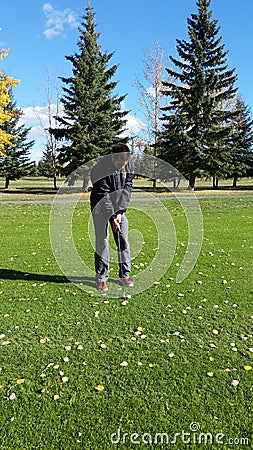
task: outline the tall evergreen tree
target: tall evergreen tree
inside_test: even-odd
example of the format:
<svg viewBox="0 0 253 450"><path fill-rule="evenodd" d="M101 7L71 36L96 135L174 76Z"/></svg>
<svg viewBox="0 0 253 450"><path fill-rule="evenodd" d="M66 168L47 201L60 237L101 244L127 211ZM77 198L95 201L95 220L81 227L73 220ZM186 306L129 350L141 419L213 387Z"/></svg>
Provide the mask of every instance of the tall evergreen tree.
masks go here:
<svg viewBox="0 0 253 450"><path fill-rule="evenodd" d="M117 70L117 65L107 67L114 53L102 53L101 48L98 42L99 36L96 32L95 15L89 4L79 29L80 33L78 42L79 52L65 58L72 63L72 76L68 78L61 77L64 84L62 101L64 108L63 116L57 118L61 129L52 131L58 139L63 139L63 144L60 150L60 161L68 164L66 169L68 174L84 163L99 156L110 149L113 144L117 141L126 124L125 115L128 113L121 110L121 104L125 96L118 97L112 93L118 83L112 80Z"/></svg>
<svg viewBox="0 0 253 450"><path fill-rule="evenodd" d="M16 107L16 103L13 98L13 95L10 91L10 98L11 100L7 107L8 111L12 113L13 116L11 120L0 125L0 129L14 137L13 143L12 145L6 144L3 149L5 157L0 157L0 175L5 177L5 188L8 189L10 181L13 181L29 174L33 164L30 160L30 150L34 144L34 140L28 140L28 134L31 129L24 126L26 125L20 125L19 120L22 115L22 110Z"/></svg>
<svg viewBox="0 0 253 450"><path fill-rule="evenodd" d="M234 69L228 70L227 53L221 43L222 38L218 35L220 30L217 20L212 19L212 13L209 9L212 0L197 0L198 11L188 19L188 28L189 42L177 39L177 51L180 59L170 57L175 69L166 69L171 80L164 83L167 89L164 94L169 96L170 102L169 106L164 109L164 129L161 135L160 143L162 148L161 156L170 162L188 178L190 187L194 188L196 177L202 175L214 175L226 162L227 154L231 149L227 146L227 142L232 132L231 119L236 113L229 108L225 109L221 107L223 102L235 97L236 91L235 83L237 79Z"/></svg>
<svg viewBox="0 0 253 450"><path fill-rule="evenodd" d="M227 172L227 176L233 178L233 187L236 187L237 179L242 176L246 176L253 165L253 121L251 112L249 108L245 103L244 100L238 97L236 103L236 108L237 116L233 120L233 132L231 142L231 155L229 168Z"/></svg>

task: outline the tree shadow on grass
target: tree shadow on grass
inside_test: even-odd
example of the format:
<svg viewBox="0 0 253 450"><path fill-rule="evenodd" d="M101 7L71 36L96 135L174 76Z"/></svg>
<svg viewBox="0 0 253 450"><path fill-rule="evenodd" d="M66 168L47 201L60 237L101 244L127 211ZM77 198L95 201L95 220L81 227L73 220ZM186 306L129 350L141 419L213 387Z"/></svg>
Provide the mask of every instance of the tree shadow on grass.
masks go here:
<svg viewBox="0 0 253 450"><path fill-rule="evenodd" d="M57 191L58 190L56 190L52 188L46 188L40 187L36 188L27 187L29 188L11 188L7 189L1 188L0 189L1 194L12 194L18 197L20 194L24 194L43 195L55 195Z"/></svg>

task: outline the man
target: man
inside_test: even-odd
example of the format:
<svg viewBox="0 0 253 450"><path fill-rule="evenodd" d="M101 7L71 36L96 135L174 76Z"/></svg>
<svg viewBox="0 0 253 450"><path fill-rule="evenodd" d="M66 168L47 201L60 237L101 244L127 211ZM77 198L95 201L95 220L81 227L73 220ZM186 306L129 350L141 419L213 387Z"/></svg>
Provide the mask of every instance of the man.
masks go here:
<svg viewBox="0 0 253 450"><path fill-rule="evenodd" d="M112 148L112 153L103 157L91 171L91 180L93 185L90 198L90 202L94 224L96 241L95 258L96 284L99 291L107 291L108 287L107 282L109 274L109 243L108 224L110 224L118 251L119 277L124 287L133 287L133 282L130 277L131 264L130 249L128 241L128 221L125 214L130 200L133 176L133 165L131 160L129 147L123 143L118 143Z"/></svg>

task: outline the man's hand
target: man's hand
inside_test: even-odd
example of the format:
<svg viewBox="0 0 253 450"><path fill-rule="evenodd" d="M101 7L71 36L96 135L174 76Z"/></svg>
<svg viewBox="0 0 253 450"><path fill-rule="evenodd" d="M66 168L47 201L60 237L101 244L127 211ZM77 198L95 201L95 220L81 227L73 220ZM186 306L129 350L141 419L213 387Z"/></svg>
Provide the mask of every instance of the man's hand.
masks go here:
<svg viewBox="0 0 253 450"><path fill-rule="evenodd" d="M121 214L117 214L116 218L113 221L113 230L117 232L118 231L120 231L120 225L122 216Z"/></svg>

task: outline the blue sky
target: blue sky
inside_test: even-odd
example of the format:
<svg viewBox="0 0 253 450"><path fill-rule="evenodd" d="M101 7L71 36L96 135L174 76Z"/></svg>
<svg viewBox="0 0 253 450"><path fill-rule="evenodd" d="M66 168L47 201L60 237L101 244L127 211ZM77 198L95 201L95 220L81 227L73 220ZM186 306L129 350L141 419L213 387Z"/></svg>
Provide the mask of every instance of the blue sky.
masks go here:
<svg viewBox="0 0 253 450"><path fill-rule="evenodd" d="M31 137L36 139L36 144L32 153L32 159L39 160L44 144L44 139L34 112L42 113L46 103L45 82L46 74L50 73L53 86L56 76L69 76L71 72L71 64L65 59L65 55L73 55L77 50L78 28L88 0L10 0L10 3L5 1L1 4L0 37L0 48L10 48L8 57L0 63L0 67L9 75L22 81L13 93L18 106L24 109L23 122L32 127ZM175 38L187 39L187 18L196 11L196 0L90 0L96 15L97 30L100 34L100 43L103 51L116 52L110 62L120 64L115 77L118 81L117 94L127 94L124 108L131 111L129 119L133 127L136 118L143 122L145 118L139 104L139 93L134 83L136 76L142 74L144 53L149 51L155 39L159 39L166 55L175 55ZM211 7L214 19L218 19L225 47L229 52L228 57L230 68L235 67L238 75L238 83L239 91L248 105L253 109L253 65L251 61L253 38L252 20L253 16L253 0L212 0Z"/></svg>

